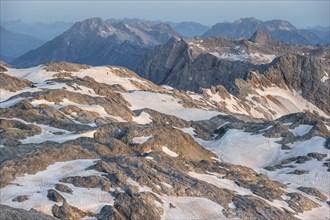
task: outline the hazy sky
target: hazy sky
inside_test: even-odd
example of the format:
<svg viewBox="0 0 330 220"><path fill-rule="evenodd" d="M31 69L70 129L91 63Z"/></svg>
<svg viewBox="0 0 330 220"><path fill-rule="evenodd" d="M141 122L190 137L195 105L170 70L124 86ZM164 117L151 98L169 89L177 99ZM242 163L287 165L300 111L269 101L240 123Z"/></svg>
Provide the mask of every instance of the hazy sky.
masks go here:
<svg viewBox="0 0 330 220"><path fill-rule="evenodd" d="M92 17L111 18L138 18L151 20L174 21L194 21L208 25L212 25L218 22L229 21L233 21L242 17L254 17L261 20L280 19L284 19L289 21L298 27L305 27L318 25L329 26L330 14L329 16L330 7L329 0L296 0L292 1L280 0L262 0L253 1L243 0L235 0L191 1L187 0L183 1L170 0L158 1L141 1L137 0L133 1L109 1L105 0L99 1L86 1L73 0L69 1L45 0L32 1L28 0L0 0L1 4L1 19L6 20L10 20L21 19L25 21L41 21L45 22L58 21L77 21Z"/></svg>

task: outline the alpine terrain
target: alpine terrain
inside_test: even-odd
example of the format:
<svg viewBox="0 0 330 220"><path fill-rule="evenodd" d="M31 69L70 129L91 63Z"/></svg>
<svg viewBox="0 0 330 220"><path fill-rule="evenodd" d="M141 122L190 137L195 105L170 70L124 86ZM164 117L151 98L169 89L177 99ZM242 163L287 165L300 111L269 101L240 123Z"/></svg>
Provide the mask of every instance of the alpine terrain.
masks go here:
<svg viewBox="0 0 330 220"><path fill-rule="evenodd" d="M1 63L0 144L0 199L1 219L226 219L329 219L329 181L330 175L329 134L329 103L323 103L321 96L305 96L303 87L299 92L295 86L300 86L298 79L290 83L289 76L285 78L274 67L271 76L252 71L249 78L237 80L248 97L243 99L228 93L224 87L212 87L200 93L180 91L168 86L157 86L125 68L112 66L92 66L60 62L23 69L17 69ZM316 82L320 94L329 88L329 76L307 71L303 74ZM293 57L297 66L302 58L306 64L317 62L322 63L328 72L329 60L316 59L309 61L302 57ZM279 82L276 87L272 80Z"/></svg>
<svg viewBox="0 0 330 220"><path fill-rule="evenodd" d="M194 22L168 23L149 22L137 19L107 20L92 18L73 24L70 29L39 47L26 53L8 64L0 60L0 220L78 219L117 220L167 220L252 219L265 220L330 219L330 45L314 44L317 35L299 30L280 20L262 22L252 18L214 26L201 37L186 38L178 35L190 37L199 35L209 27ZM242 24L248 32L240 32Z"/></svg>

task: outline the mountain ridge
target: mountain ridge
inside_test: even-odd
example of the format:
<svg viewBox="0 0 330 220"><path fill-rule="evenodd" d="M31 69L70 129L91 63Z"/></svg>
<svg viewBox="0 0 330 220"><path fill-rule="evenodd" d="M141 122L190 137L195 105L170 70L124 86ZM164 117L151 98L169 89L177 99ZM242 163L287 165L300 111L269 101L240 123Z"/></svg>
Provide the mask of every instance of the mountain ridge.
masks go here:
<svg viewBox="0 0 330 220"><path fill-rule="evenodd" d="M225 37L231 39L238 39L242 37L248 38L258 29L266 32L270 34L274 38L279 41L282 41L290 43L303 44L312 44L314 45L319 43L326 44L327 42L322 41L318 36L308 30L298 29L288 21L277 19L266 21L262 21L251 17L249 18L242 18L231 23L230 22L222 23L218 23L212 26L211 29L204 33L203 37L218 36Z"/></svg>
<svg viewBox="0 0 330 220"><path fill-rule="evenodd" d="M38 48L23 55L12 62L13 65L22 66L31 66L50 61L60 61L64 60L74 62L85 63L93 65L108 64L113 64L130 68L135 69L144 53L154 45L163 43L169 39L176 32L171 29L169 25L161 25L157 24L152 26L148 25L129 26L128 24L120 23L111 24L104 21L100 18L92 18L74 24L71 28L62 34Z"/></svg>

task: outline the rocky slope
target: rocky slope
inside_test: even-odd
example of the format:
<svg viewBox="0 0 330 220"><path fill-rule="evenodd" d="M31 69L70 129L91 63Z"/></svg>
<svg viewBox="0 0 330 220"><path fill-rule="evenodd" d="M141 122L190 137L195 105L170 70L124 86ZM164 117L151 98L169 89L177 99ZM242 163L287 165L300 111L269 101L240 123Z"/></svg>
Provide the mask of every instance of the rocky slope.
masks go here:
<svg viewBox="0 0 330 220"><path fill-rule="evenodd" d="M211 27L202 37L221 36L230 39L238 39L243 37L247 38L251 36L256 30L260 30L264 31L268 33L277 40L289 43L300 44L313 44L311 45L320 44L327 44L329 40L325 41L312 32L308 30L299 29L297 28L289 22L284 20L275 20L263 21L253 18L242 18L233 22L218 23Z"/></svg>
<svg viewBox="0 0 330 220"><path fill-rule="evenodd" d="M220 38L196 39L192 40L177 38L173 38L165 45L158 46L147 55L137 71L140 75L160 85L165 84L180 89L204 93L204 98L219 101L223 100L222 105L231 105L236 111L255 116L260 113L270 119L291 113L306 110L306 101L316 106L315 111L329 113L329 74L330 70L329 47L317 47L290 45L278 42L264 32L258 31L248 40L233 41ZM259 111L255 114L250 111Z"/></svg>
<svg viewBox="0 0 330 220"><path fill-rule="evenodd" d="M168 87L161 87L141 78L136 74L124 68L109 66L92 67L85 65L66 63L54 63L46 65L17 70L1 63L1 79L7 87L0 87L0 159L0 216L4 219L22 216L26 219L49 219L57 218L64 219L295 219L329 218L329 186L328 181L330 177L329 114L324 117L309 112L286 115L275 120L266 120L238 113L227 106L221 105L221 101L211 100L209 92L220 92L215 87L202 94L181 91ZM218 96L227 96L227 92L221 92ZM230 99L221 99L230 105Z"/></svg>
<svg viewBox="0 0 330 220"><path fill-rule="evenodd" d="M132 69L136 68L144 54L151 48L156 45L164 43L173 36L178 35L169 25L160 23L153 25L142 23L136 23L128 24L123 22L113 23L106 22L99 18L92 18L74 24L71 28L55 38L47 42L42 46L23 55L11 63L14 65L20 67L32 66L51 61L66 61L96 65L110 64L114 65L123 66Z"/></svg>

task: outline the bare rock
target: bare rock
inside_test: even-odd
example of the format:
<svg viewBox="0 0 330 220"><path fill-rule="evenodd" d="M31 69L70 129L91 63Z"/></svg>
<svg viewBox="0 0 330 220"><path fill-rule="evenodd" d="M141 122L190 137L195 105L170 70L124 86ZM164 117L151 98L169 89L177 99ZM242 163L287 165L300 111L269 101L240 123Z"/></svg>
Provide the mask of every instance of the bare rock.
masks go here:
<svg viewBox="0 0 330 220"><path fill-rule="evenodd" d="M310 157L317 159L319 161L323 160L326 156L327 158L327 154L320 153L316 152L311 152L313 153L308 153L307 156Z"/></svg>
<svg viewBox="0 0 330 220"><path fill-rule="evenodd" d="M71 220L75 220L83 218L88 216L91 217L94 215L91 213L82 211L76 207L70 205L65 201L64 201L62 206L58 206L57 204L53 205L52 210L53 215L58 218Z"/></svg>
<svg viewBox="0 0 330 220"><path fill-rule="evenodd" d="M26 195L20 195L18 196L11 201L15 202L23 202L29 199L30 198Z"/></svg>
<svg viewBox="0 0 330 220"><path fill-rule="evenodd" d="M22 89L27 87L31 87L32 85L32 83L30 81L7 75L8 74L2 73L0 73L0 88L6 90L11 91L9 92L14 92Z"/></svg>
<svg viewBox="0 0 330 220"><path fill-rule="evenodd" d="M55 188L56 190L70 194L74 193L73 192L73 190L69 187L63 184L58 183L60 184L55 184Z"/></svg>
<svg viewBox="0 0 330 220"><path fill-rule="evenodd" d="M0 219L5 220L57 220L59 219L49 216L36 212L32 210L28 211L23 209L14 208L4 205L0 205Z"/></svg>
<svg viewBox="0 0 330 220"><path fill-rule="evenodd" d="M86 177L76 176L74 177L67 177L63 179L60 180L60 182L66 183L70 183L77 187L92 188L100 188L105 191L109 191L110 189L110 182L106 179L104 177L98 176L88 176Z"/></svg>
<svg viewBox="0 0 330 220"><path fill-rule="evenodd" d="M63 202L65 200L63 196L60 193L53 189L49 189L47 194L47 198L51 200L51 201L58 202Z"/></svg>
<svg viewBox="0 0 330 220"><path fill-rule="evenodd" d="M98 220L125 220L126 218L117 211L113 206L106 205L104 206L103 206L100 212L100 213L97 214L96 217Z"/></svg>
<svg viewBox="0 0 330 220"><path fill-rule="evenodd" d="M305 211L308 211L314 208L320 207L321 206L317 203L302 195L298 193L288 193L287 196L288 196L292 199L286 201L290 207L291 208L297 212L299 212L301 213Z"/></svg>
<svg viewBox="0 0 330 220"><path fill-rule="evenodd" d="M327 199L327 197L322 193L318 190L314 188L310 187L305 187L301 186L301 187L296 188L301 191L306 193L307 194L312 195L318 197L321 201L325 202Z"/></svg>

